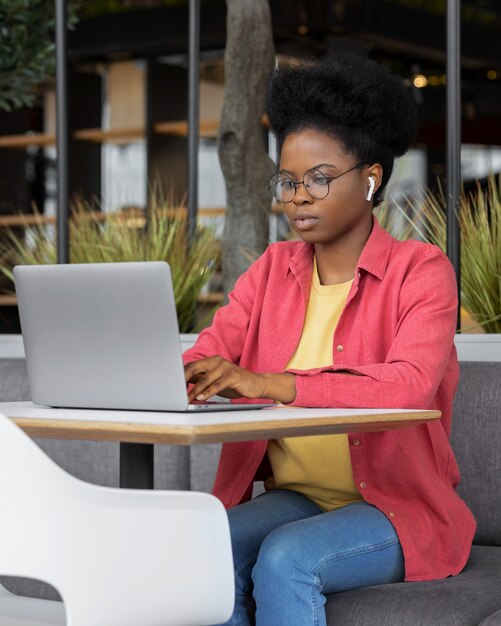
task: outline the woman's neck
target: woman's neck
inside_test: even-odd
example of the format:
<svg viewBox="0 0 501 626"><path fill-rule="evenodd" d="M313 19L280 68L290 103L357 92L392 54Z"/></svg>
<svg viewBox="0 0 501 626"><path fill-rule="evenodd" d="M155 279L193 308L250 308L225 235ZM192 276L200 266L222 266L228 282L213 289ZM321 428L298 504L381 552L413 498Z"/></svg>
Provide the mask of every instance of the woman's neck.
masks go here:
<svg viewBox="0 0 501 626"><path fill-rule="evenodd" d="M369 228L358 229L349 233L349 235L333 243L324 244L320 243L314 244L315 253L319 280L322 285L327 285L343 283L353 279L354 277L359 258L372 230L372 219Z"/></svg>

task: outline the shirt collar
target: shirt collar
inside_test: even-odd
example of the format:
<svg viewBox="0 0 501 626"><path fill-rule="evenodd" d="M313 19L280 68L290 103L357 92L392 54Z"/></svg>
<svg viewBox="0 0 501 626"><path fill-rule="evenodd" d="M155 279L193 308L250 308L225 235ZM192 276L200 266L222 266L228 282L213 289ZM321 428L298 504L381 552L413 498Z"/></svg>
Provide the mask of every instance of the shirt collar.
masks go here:
<svg viewBox="0 0 501 626"><path fill-rule="evenodd" d="M362 251L357 264L357 269L363 269L372 274L381 280L384 278L393 243L393 237L384 229L380 225L375 215L373 215L373 227L368 239Z"/></svg>
<svg viewBox="0 0 501 626"><path fill-rule="evenodd" d="M373 227L366 243L362 251L357 264L357 270L363 269L372 274L381 280L384 278L393 242L393 237L379 225L377 218L373 214ZM311 280L311 276L314 252L313 246L304 242L303 241L298 250L291 258L289 262L289 269L298 279L306 271L309 275L309 280Z"/></svg>

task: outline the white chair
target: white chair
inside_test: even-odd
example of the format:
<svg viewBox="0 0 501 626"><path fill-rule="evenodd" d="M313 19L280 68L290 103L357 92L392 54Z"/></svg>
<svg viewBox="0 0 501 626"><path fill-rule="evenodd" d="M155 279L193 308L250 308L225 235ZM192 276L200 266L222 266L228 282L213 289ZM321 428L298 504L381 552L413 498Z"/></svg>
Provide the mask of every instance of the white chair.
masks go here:
<svg viewBox="0 0 501 626"><path fill-rule="evenodd" d="M233 609L234 593L233 566L227 517L221 502L208 494L193 492L126 490L91 485L69 475L58 466L26 435L9 419L0 414L0 574L33 578L45 581L57 589L65 603L26 598L12 594L0 585L0 626L51 626L65 623L69 626L203 626L228 621Z"/></svg>

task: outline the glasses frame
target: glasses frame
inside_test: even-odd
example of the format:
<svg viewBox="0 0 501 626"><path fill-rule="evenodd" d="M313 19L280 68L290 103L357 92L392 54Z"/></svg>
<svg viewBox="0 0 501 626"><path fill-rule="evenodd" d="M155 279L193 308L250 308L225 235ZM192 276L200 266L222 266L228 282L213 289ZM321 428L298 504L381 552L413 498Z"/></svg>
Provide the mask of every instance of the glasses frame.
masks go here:
<svg viewBox="0 0 501 626"><path fill-rule="evenodd" d="M365 162L360 162L349 169L335 176L329 176L316 167L311 168L304 173L302 181L294 181L292 178L285 174L275 173L270 179L268 187L274 198L283 204L287 204L293 202L298 189L299 185L303 185L307 193L314 199L323 199L329 195L330 189L330 183L350 172L366 164ZM327 179L326 191L325 195L320 197L312 195L304 181L306 176L311 172L317 172ZM280 180L280 177L288 178L294 186L294 192L290 200L285 201L277 197L275 190Z"/></svg>

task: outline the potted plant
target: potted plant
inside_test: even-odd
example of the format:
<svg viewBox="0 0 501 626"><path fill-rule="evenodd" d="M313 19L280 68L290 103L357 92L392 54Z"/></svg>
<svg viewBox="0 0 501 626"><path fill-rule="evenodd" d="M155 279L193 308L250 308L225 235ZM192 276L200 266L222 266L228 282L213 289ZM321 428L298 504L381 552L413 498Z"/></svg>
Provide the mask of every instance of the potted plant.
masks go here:
<svg viewBox="0 0 501 626"><path fill-rule="evenodd" d="M55 21L54 14L54 0L2 0L0 6L0 108L8 111L35 104L36 88L54 74L55 62L55 49L53 33ZM73 28L77 22L76 8L79 0L71 0L68 4L68 27Z"/></svg>
<svg viewBox="0 0 501 626"><path fill-rule="evenodd" d="M460 356L463 360L501 360L501 178L490 175L486 191L478 183L472 192L462 193L459 206L459 219L461 234L461 289L462 317L461 331L455 338ZM429 192L418 202L409 199L405 207L387 201L381 208L378 217L382 226L398 239L416 238L435 244L445 251L446 245L446 200L443 193L434 194Z"/></svg>
<svg viewBox="0 0 501 626"><path fill-rule="evenodd" d="M219 259L219 246L211 229L199 226L192 241L187 246L186 233L186 209L175 208L164 201L153 200L153 205L148 212L147 224L144 213L140 210L129 210L108 214L91 210L87 204L80 200L75 203L70 218L70 263L93 263L147 261L163 260L168 262L171 268L180 332L188 334L204 323L197 322L195 314L198 296L213 274ZM55 229L52 224L42 223L25 229L22 236L11 230L7 230L6 235L0 246L0 271L13 283L12 267L19 264L41 264L56 263Z"/></svg>

